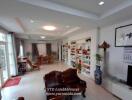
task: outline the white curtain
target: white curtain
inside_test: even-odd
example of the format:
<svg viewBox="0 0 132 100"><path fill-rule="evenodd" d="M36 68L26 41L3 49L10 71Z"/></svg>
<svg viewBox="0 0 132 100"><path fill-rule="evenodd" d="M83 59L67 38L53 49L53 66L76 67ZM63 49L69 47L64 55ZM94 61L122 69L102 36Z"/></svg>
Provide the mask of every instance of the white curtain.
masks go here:
<svg viewBox="0 0 132 100"><path fill-rule="evenodd" d="M37 44L38 52L39 50L39 55L47 56L46 55L46 44L42 43L44 44Z"/></svg>
<svg viewBox="0 0 132 100"><path fill-rule="evenodd" d="M22 40L20 43L20 46L19 50L20 48L19 53L19 57L24 57L24 51L22 43Z"/></svg>
<svg viewBox="0 0 132 100"><path fill-rule="evenodd" d="M14 49L15 51L14 46L15 46L14 43L14 39L12 38L14 38L12 34L8 34L7 36L8 46L8 55L9 59L8 57L9 61L9 64L10 76L15 75L17 74L16 69L16 64L15 59L16 61L15 56L16 55Z"/></svg>

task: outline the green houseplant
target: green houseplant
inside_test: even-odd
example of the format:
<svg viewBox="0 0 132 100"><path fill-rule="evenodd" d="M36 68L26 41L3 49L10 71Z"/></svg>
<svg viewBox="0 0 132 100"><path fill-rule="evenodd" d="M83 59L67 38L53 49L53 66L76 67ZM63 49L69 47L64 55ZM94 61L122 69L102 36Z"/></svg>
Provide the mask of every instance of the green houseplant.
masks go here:
<svg viewBox="0 0 132 100"><path fill-rule="evenodd" d="M79 74L80 72L81 74L81 60L78 61L80 62L76 62L76 68Z"/></svg>
<svg viewBox="0 0 132 100"><path fill-rule="evenodd" d="M101 55L97 53L95 56L96 58L96 64L99 65L100 65L100 63L102 60L102 56Z"/></svg>

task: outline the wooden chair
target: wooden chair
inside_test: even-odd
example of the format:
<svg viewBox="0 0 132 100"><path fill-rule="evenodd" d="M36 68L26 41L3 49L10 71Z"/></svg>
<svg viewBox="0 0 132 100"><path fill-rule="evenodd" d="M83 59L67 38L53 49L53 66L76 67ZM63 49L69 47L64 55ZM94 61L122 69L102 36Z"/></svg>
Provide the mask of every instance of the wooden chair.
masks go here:
<svg viewBox="0 0 132 100"><path fill-rule="evenodd" d="M52 64L54 61L53 62L53 57L54 56L50 55L48 57L48 64Z"/></svg>
<svg viewBox="0 0 132 100"><path fill-rule="evenodd" d="M18 99L16 100L24 100L24 97L18 97Z"/></svg>
<svg viewBox="0 0 132 100"><path fill-rule="evenodd" d="M40 70L40 65L38 63L32 64L32 62L28 59L27 58L27 62L33 69L37 69Z"/></svg>

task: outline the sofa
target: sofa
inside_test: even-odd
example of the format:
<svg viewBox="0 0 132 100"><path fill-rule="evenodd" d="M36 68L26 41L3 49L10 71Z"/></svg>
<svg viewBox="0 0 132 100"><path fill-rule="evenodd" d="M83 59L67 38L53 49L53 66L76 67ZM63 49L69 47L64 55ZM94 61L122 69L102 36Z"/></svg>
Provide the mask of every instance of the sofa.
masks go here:
<svg viewBox="0 0 132 100"><path fill-rule="evenodd" d="M86 82L80 79L77 74L77 70L75 69L70 68L62 72L60 71L53 71L45 75L43 78L45 84L45 88L46 92L47 100L72 100L72 96L74 95L78 95L80 94L84 97L85 97L86 83ZM61 99L55 99L59 97L58 96L60 97L61 95Z"/></svg>

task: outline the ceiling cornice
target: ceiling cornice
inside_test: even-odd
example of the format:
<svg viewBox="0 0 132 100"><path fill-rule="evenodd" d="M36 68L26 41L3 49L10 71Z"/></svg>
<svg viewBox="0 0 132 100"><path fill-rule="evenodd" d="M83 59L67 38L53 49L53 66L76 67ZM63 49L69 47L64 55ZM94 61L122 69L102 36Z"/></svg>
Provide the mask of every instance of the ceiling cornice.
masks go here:
<svg viewBox="0 0 132 100"><path fill-rule="evenodd" d="M36 6L37 6L45 8L56 11L66 13L68 14L77 16L87 18L94 20L97 20L99 16L95 15L96 14L89 13L82 11L72 8L62 5L55 3L51 1L39 0L19 0L19 1L29 4Z"/></svg>
<svg viewBox="0 0 132 100"><path fill-rule="evenodd" d="M132 6L132 0L126 0L126 1L115 8L111 9L106 13L105 13L98 19L102 19L114 14L130 6Z"/></svg>
<svg viewBox="0 0 132 100"><path fill-rule="evenodd" d="M62 36L65 36L76 31L80 29L80 27L76 27L72 28L64 33Z"/></svg>
<svg viewBox="0 0 132 100"><path fill-rule="evenodd" d="M56 11L66 13L68 14L77 16L90 19L95 20L100 20L116 13L130 6L132 6L132 0L128 0L124 1L125 2L121 4L115 8L111 9L106 13L102 14L101 16L97 16L96 14L86 12L78 10L78 9L71 8L63 5L61 5L57 3L51 2L53 1L39 0L19 0L19 1L29 4L36 6L45 8Z"/></svg>
<svg viewBox="0 0 132 100"><path fill-rule="evenodd" d="M21 28L23 31L23 32L27 32L27 28L25 27L20 19L21 18L16 17L15 19L17 23Z"/></svg>

